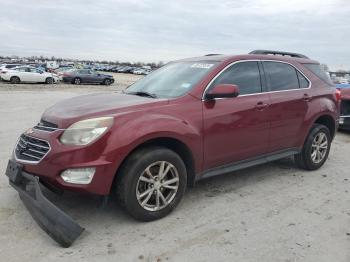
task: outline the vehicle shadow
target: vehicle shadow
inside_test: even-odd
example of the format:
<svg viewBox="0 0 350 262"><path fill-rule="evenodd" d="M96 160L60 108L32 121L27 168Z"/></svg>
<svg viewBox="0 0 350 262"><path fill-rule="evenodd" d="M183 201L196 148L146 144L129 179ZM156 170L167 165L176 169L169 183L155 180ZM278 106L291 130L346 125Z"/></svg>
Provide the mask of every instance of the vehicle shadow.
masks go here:
<svg viewBox="0 0 350 262"><path fill-rule="evenodd" d="M338 132L342 134L350 135L350 130L344 129L338 129L337 133Z"/></svg>

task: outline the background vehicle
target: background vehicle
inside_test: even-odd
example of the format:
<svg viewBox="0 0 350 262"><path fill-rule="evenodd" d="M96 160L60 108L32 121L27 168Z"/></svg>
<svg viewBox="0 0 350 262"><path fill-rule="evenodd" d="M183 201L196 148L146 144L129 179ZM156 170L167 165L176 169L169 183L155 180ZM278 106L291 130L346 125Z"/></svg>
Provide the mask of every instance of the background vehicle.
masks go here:
<svg viewBox="0 0 350 262"><path fill-rule="evenodd" d="M52 72L55 73L58 77L61 82L63 79L63 77L64 73L75 69L72 67L61 67L56 69Z"/></svg>
<svg viewBox="0 0 350 262"><path fill-rule="evenodd" d="M2 74L4 74L9 70L16 67L21 66L21 64L4 64L0 65L0 79L2 78Z"/></svg>
<svg viewBox="0 0 350 262"><path fill-rule="evenodd" d="M107 85L114 83L114 79L113 76L99 73L95 71L88 69L79 69L77 70L72 70L64 72L62 78L63 81L75 84L90 83L102 84Z"/></svg>
<svg viewBox="0 0 350 262"><path fill-rule="evenodd" d="M339 89L341 96L340 119L339 117L339 128L345 130L350 130L350 84L340 84L336 86Z"/></svg>
<svg viewBox="0 0 350 262"><path fill-rule="evenodd" d="M40 177L36 187L40 189L39 182L63 190L105 195L115 193L120 203L129 214L138 220L149 221L161 218L168 214L180 203L187 186L193 186L198 180L291 156L299 167L308 170L319 169L326 162L337 125L339 114L340 98L329 78L322 70L319 63L299 54L274 51L258 50L245 55L228 56L222 55L213 55L176 61L166 65L127 88L124 93L95 94L76 97L60 102L46 110L39 124L21 135L6 173L14 185L23 172L18 164L22 164L27 178ZM40 211L39 224L44 214L51 215L51 221L55 221L50 212L39 204L34 206ZM58 232L46 228L52 237ZM70 219L66 219L73 227L78 228ZM26 189L16 187L21 193ZM57 230L57 223L52 226Z"/></svg>
<svg viewBox="0 0 350 262"><path fill-rule="evenodd" d="M10 81L11 83L16 84L23 82L34 83L45 83L50 84L57 83L59 79L57 75L51 74L53 73L44 72L33 67L27 66L20 66L14 70L10 70L5 72L2 72L2 80L6 81Z"/></svg>

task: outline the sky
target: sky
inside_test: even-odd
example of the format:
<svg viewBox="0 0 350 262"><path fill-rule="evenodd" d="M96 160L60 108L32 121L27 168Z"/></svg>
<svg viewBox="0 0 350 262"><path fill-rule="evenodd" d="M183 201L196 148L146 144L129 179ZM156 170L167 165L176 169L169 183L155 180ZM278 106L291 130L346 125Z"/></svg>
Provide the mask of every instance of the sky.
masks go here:
<svg viewBox="0 0 350 262"><path fill-rule="evenodd" d="M22 0L8 1L2 0L0 7L0 55L38 56L42 55L69 58L106 60L110 61L153 62L161 61L165 62L188 57L199 56L210 53L231 54L244 54L256 49L282 50L301 53L328 65L332 69L350 69L350 5L348 0L220 0L143 0L92 0Z"/></svg>

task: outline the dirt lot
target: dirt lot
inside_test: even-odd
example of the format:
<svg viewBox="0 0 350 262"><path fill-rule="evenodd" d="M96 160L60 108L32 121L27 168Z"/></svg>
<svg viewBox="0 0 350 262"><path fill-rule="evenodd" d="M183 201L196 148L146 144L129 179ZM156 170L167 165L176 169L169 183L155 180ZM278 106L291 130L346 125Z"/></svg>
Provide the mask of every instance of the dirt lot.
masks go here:
<svg viewBox="0 0 350 262"><path fill-rule="evenodd" d="M100 208L101 198L67 194L62 197L51 196L52 200L75 218L86 230L70 249L62 249L44 233L32 219L20 200L16 192L10 187L4 174L7 162L17 138L25 129L34 125L45 108L59 100L86 93L121 89L136 80L135 76L118 74L116 78L116 84L109 87L100 86L44 85L18 85L0 84L0 247L1 261L46 261L138 261L261 261L272 262L279 261L346 262L350 261L350 161L350 133L338 133L332 147L329 159L322 169L312 172L301 171L294 167L290 158L202 181L193 189L187 191L185 198L176 211L164 219L149 223L140 223L130 218L111 201L105 208Z"/></svg>

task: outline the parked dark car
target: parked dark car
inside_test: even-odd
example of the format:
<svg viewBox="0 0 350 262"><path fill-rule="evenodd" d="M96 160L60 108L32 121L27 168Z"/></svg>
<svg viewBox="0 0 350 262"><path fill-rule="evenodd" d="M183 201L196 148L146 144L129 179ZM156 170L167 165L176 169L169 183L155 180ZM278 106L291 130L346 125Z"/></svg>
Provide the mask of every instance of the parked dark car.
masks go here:
<svg viewBox="0 0 350 262"><path fill-rule="evenodd" d="M67 82L75 84L89 83L100 84L109 85L115 82L113 76L105 74L102 74L90 69L78 69L76 70L71 70L63 73L62 80L65 82Z"/></svg>
<svg viewBox="0 0 350 262"><path fill-rule="evenodd" d="M64 246L68 246L79 236L83 229L66 214L48 200L41 190L44 186L55 189L103 195L115 194L122 207L134 218L143 221L151 221L168 215L180 202L188 186L193 186L199 180L287 157L293 156L297 166L306 170L315 170L321 167L327 160L333 138L338 127L340 98L333 84L324 80L324 74L318 62L299 54L260 50L243 55L215 55L186 59L169 63L130 86L122 93L93 94L76 97L60 102L45 111L39 124L21 135L16 145L6 173L33 216L49 235ZM74 81L82 74L70 76L69 81ZM34 190L26 184L33 184Z"/></svg>
<svg viewBox="0 0 350 262"><path fill-rule="evenodd" d="M348 84L341 84L337 85L339 92L340 90L341 98L341 107L340 111L339 128L345 130L350 130L350 85Z"/></svg>
<svg viewBox="0 0 350 262"><path fill-rule="evenodd" d="M123 67L119 69L118 70L119 73L132 73L132 72L134 69L135 68L130 66L127 66Z"/></svg>

